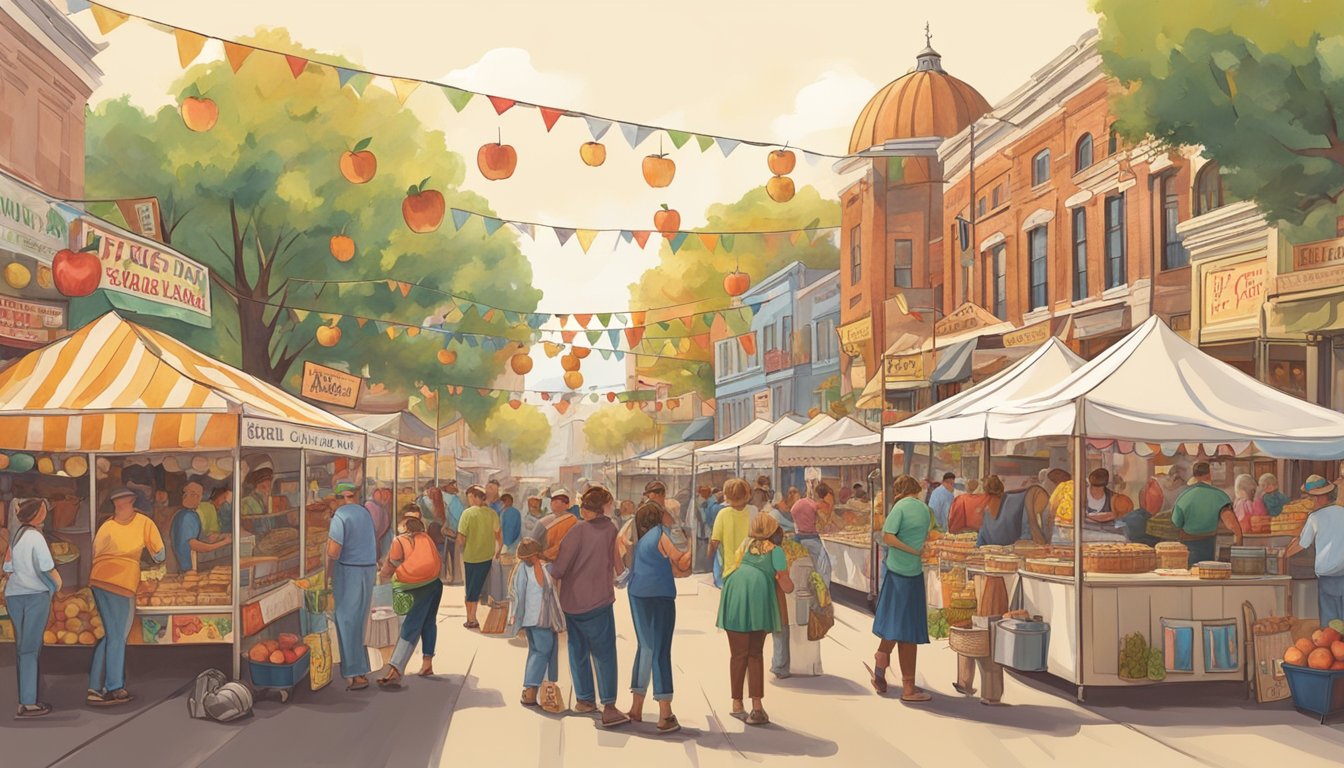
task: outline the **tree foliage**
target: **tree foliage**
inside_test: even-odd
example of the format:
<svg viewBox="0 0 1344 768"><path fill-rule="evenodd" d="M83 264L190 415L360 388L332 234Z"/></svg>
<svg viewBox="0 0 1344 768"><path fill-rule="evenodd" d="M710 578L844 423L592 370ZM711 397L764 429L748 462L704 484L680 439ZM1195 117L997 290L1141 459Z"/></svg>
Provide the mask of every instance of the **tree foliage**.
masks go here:
<svg viewBox="0 0 1344 768"><path fill-rule="evenodd" d="M615 458L622 457L629 451L637 452L652 445L656 436L656 423L643 409L629 409L622 404L604 406L588 417L584 424L584 436L589 449L603 456Z"/></svg>
<svg viewBox="0 0 1344 768"><path fill-rule="evenodd" d="M172 246L211 267L213 329L196 329L168 320L143 318L200 348L275 383L293 386L302 361L310 359L367 375L393 391L411 393L427 382L488 386L505 362L494 350L463 346L450 367L436 359L445 337L432 331L392 338L375 323L340 318L342 338L333 348L313 343L324 312L417 324L441 311L447 297L433 290L389 291L384 284L318 287L292 279L343 281L395 278L508 309L533 311L541 293L531 286L531 269L508 230L483 239L480 229L457 232L448 220L435 233L415 234L405 225L400 208L408 187L428 177L429 187L443 192L448 206L489 212L485 199L459 188L465 174L463 157L448 150L443 133L427 129L389 93L370 86L360 97L351 87L339 88L334 70L311 68L295 79L281 56L251 56L235 75L223 60L193 66L174 87L182 95L197 90L218 105L219 120L208 132L191 132L172 106L147 115L123 99L102 104L88 117L87 190L90 199L157 195ZM339 172L340 155L368 136L377 159L377 175L365 184L352 184ZM473 310L452 329L527 338L499 312L487 320ZM494 403L471 389L446 401L445 418L456 407L479 423ZM283 31L265 31L245 42L306 55ZM331 256L330 238L341 233L354 237L357 255L343 264ZM280 306L316 311L298 316Z"/></svg>
<svg viewBox="0 0 1344 768"><path fill-rule="evenodd" d="M1101 16L1099 45L1106 69L1122 84L1114 104L1121 132L1133 140L1149 135L1172 145L1202 145L1206 155L1220 164L1230 195L1255 201L1270 219L1333 233L1337 205L1344 188L1344 17L1336 4L1280 0L1185 0L1181 2L1143 3L1127 0L1093 0Z"/></svg>
<svg viewBox="0 0 1344 768"><path fill-rule="evenodd" d="M675 255L667 243L662 244L658 265L646 271L631 289L631 309L670 308L659 311L649 311L646 321L649 325L641 348L649 354L659 354L669 337L676 337L681 346L676 357L655 358L649 366L639 368L642 375L671 384L673 391L695 391L708 398L714 393L711 353L681 339L688 333L680 323L672 322L665 331L655 321L669 321L682 315L724 308L732 303L723 286L724 277L736 269L750 274L753 285L796 260L809 267L835 269L838 263L838 249L831 239L810 234L793 243L786 234L767 237L740 235L732 238L732 252L727 252L721 237L719 246L711 254L696 237L688 238ZM711 206L707 212L706 231L772 231L832 224L839 221L839 203L822 198L815 188L804 185L788 203L777 203L769 198L763 186L750 190L736 202ZM694 333L705 333L703 326L696 326Z"/></svg>
<svg viewBox="0 0 1344 768"><path fill-rule="evenodd" d="M503 447L509 450L512 460L524 464L531 464L543 455L550 441L552 429L545 415L537 407L523 403L519 408L503 407L496 410L486 418L480 430L472 429L475 444L487 447Z"/></svg>

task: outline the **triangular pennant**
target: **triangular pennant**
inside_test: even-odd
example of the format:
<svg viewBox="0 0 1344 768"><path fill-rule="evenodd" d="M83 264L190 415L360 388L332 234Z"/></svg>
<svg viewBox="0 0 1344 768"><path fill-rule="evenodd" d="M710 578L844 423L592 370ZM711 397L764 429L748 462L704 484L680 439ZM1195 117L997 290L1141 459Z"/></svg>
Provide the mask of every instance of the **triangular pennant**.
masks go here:
<svg viewBox="0 0 1344 768"><path fill-rule="evenodd" d="M334 325L338 323L342 317L340 314L334 313L319 313L320 318L325 324Z"/></svg>
<svg viewBox="0 0 1344 768"><path fill-rule="evenodd" d="M389 338L390 339L395 339L401 329L400 326L390 325L385 331Z"/></svg>
<svg viewBox="0 0 1344 768"><path fill-rule="evenodd" d="M502 115L516 104L515 100L497 96L487 96L498 115Z"/></svg>
<svg viewBox="0 0 1344 768"><path fill-rule="evenodd" d="M296 80L301 75L307 66L308 60L301 57L286 54L284 57L293 76Z"/></svg>
<svg viewBox="0 0 1344 768"><path fill-rule="evenodd" d="M465 224L469 221L472 215L470 212L452 208L450 210L452 219L455 229L461 230Z"/></svg>
<svg viewBox="0 0 1344 768"><path fill-rule="evenodd" d="M587 328L593 317L591 313L587 314L575 314L574 317L581 327Z"/></svg>
<svg viewBox="0 0 1344 768"><path fill-rule="evenodd" d="M666 133L676 148L679 149L689 141L691 135L689 132L674 130L668 130Z"/></svg>
<svg viewBox="0 0 1344 768"><path fill-rule="evenodd" d="M756 303L749 304L748 307L752 315L754 315L759 312L763 302L754 302Z"/></svg>
<svg viewBox="0 0 1344 768"><path fill-rule="evenodd" d="M613 353L615 358L618 362L624 360L625 353L618 350Z"/></svg>
<svg viewBox="0 0 1344 768"><path fill-rule="evenodd" d="M362 317L357 317L356 320L358 327L361 328L365 327L369 319Z"/></svg>
<svg viewBox="0 0 1344 768"><path fill-rule="evenodd" d="M101 33L105 35L122 24L129 18L128 14L113 10L97 4L91 4L91 11L97 25Z"/></svg>
<svg viewBox="0 0 1344 768"><path fill-rule="evenodd" d="M589 116L584 116L593 141L600 141L607 132L611 126L611 121L600 118Z"/></svg>
<svg viewBox="0 0 1344 768"><path fill-rule="evenodd" d="M66 0L67 13L71 15L90 8L90 4L89 0Z"/></svg>
<svg viewBox="0 0 1344 768"><path fill-rule="evenodd" d="M469 348L475 348L479 346L479 343L477 339L474 335L469 335L464 338Z"/></svg>
<svg viewBox="0 0 1344 768"><path fill-rule="evenodd" d="M714 251L719 239L718 235L713 233L698 233L697 236L707 252L712 254Z"/></svg>
<svg viewBox="0 0 1344 768"><path fill-rule="evenodd" d="M617 328L609 329L607 333L610 343L612 349L617 349L620 345L620 341L621 329Z"/></svg>
<svg viewBox="0 0 1344 768"><path fill-rule="evenodd" d="M679 319L687 333L693 329L695 322L695 318L693 315L690 315L679 318Z"/></svg>
<svg viewBox="0 0 1344 768"><path fill-rule="evenodd" d="M598 233L597 230L587 229L578 229L577 232L579 243L583 252L586 254Z"/></svg>
<svg viewBox="0 0 1344 768"><path fill-rule="evenodd" d="M630 243L633 238L633 233L628 230L620 230L619 235L620 239L626 243Z"/></svg>
<svg viewBox="0 0 1344 768"><path fill-rule="evenodd" d="M421 328L416 326L407 326L405 329L405 334L409 337L414 337L419 335Z"/></svg>
<svg viewBox="0 0 1344 768"><path fill-rule="evenodd" d="M233 72L237 73L244 62L247 58L255 49L248 46L224 40L223 45L225 51L226 57L229 62ZM344 86L344 79L340 84Z"/></svg>
<svg viewBox="0 0 1344 768"><path fill-rule="evenodd" d="M701 350L706 351L709 349L710 343L710 334L706 333L693 336L692 339Z"/></svg>
<svg viewBox="0 0 1344 768"><path fill-rule="evenodd" d="M471 92L448 86L443 86L442 90L450 103L454 108L456 112L460 113L471 100L475 94Z"/></svg>
<svg viewBox="0 0 1344 768"><path fill-rule="evenodd" d="M726 253L732 253L735 238L735 234L721 234L719 237L719 243L720 245Z"/></svg>
<svg viewBox="0 0 1344 768"><path fill-rule="evenodd" d="M182 68L187 68L200 53L206 41L203 35L183 29L174 29L179 59Z"/></svg>
<svg viewBox="0 0 1344 768"><path fill-rule="evenodd" d="M520 317L518 313L510 310L505 310L503 314L506 324L515 325L520 322Z"/></svg>
<svg viewBox="0 0 1344 768"><path fill-rule="evenodd" d="M489 308L482 316L482 320L488 323L493 321L497 314L497 310L493 308ZM505 341L504 339L496 339L499 347L502 347Z"/></svg>
<svg viewBox="0 0 1344 768"><path fill-rule="evenodd" d="M741 141L740 140L730 139L717 136L715 140L724 156L727 157L740 145Z"/></svg>
<svg viewBox="0 0 1344 768"><path fill-rule="evenodd" d="M571 237L575 234L576 230L570 228L552 227L553 230L561 246L565 245Z"/></svg>
<svg viewBox="0 0 1344 768"><path fill-rule="evenodd" d="M565 113L561 110L543 107L538 108L547 132L550 132L553 127L561 116Z"/></svg>
<svg viewBox="0 0 1344 768"><path fill-rule="evenodd" d="M621 131L631 148L635 149L654 132L653 128L641 125L628 123L619 123Z"/></svg>
<svg viewBox="0 0 1344 768"><path fill-rule="evenodd" d="M397 98L402 105L405 105L407 98L421 85L421 81L401 78L391 78Z"/></svg>
<svg viewBox="0 0 1344 768"><path fill-rule="evenodd" d="M682 355L686 354L690 349L691 343L689 339L684 337L677 342L677 352Z"/></svg>
<svg viewBox="0 0 1344 768"><path fill-rule="evenodd" d="M411 283L403 281L399 282L398 283L397 287L403 298L407 297L410 291L411 287Z"/></svg>
<svg viewBox="0 0 1344 768"><path fill-rule="evenodd" d="M509 222L519 233L524 235L529 239L534 239L534 224L523 222Z"/></svg>
<svg viewBox="0 0 1344 768"><path fill-rule="evenodd" d="M717 313L709 312L702 315L702 320L705 324L707 328L712 328L713 323Z"/></svg>
<svg viewBox="0 0 1344 768"><path fill-rule="evenodd" d="M689 233L685 232L678 232L670 238L669 243L672 253L676 254L687 238Z"/></svg>
<svg viewBox="0 0 1344 768"><path fill-rule="evenodd" d="M340 88L344 88L351 80L358 73L354 70L348 69L349 68L335 67L338 75L338 84ZM228 45L226 42L226 49Z"/></svg>
<svg viewBox="0 0 1344 768"><path fill-rule="evenodd" d="M310 313L310 311L305 309L293 309L292 311L294 315L299 322L306 320Z"/></svg>
<svg viewBox="0 0 1344 768"><path fill-rule="evenodd" d="M789 240L792 245L797 246L804 234L804 230L796 230L789 233Z"/></svg>
<svg viewBox="0 0 1344 768"><path fill-rule="evenodd" d="M631 313L631 319L634 326L641 326L645 325L647 313L644 311L635 311Z"/></svg>
<svg viewBox="0 0 1344 768"><path fill-rule="evenodd" d="M601 338L603 332L600 330L590 330L585 334L590 345L595 345Z"/></svg>
<svg viewBox="0 0 1344 768"><path fill-rule="evenodd" d="M485 388L477 388L478 394L483 397L491 395L492 390Z"/></svg>
<svg viewBox="0 0 1344 768"><path fill-rule="evenodd" d="M601 325L605 327L609 326L612 317L612 313L597 313L596 317Z"/></svg>
<svg viewBox="0 0 1344 768"><path fill-rule="evenodd" d="M756 354L756 341L754 332L741 335L738 338L740 344L745 353L749 356Z"/></svg>
<svg viewBox="0 0 1344 768"><path fill-rule="evenodd" d="M646 246L651 233L650 231L634 231L632 234L633 238L642 250Z"/></svg>
<svg viewBox="0 0 1344 768"><path fill-rule="evenodd" d="M661 350L663 355L670 357L675 356L677 351L676 345L671 339L663 342L662 348Z"/></svg>
<svg viewBox="0 0 1344 768"><path fill-rule="evenodd" d="M709 147L713 145L714 141L713 137L708 136L696 135L695 138L703 154Z"/></svg>
<svg viewBox="0 0 1344 768"><path fill-rule="evenodd" d="M640 343L644 334L644 328L640 326L623 329L626 338L628 348L632 350L636 348Z"/></svg>
<svg viewBox="0 0 1344 768"><path fill-rule="evenodd" d="M561 335L562 341L566 344L572 344L577 334L577 331L570 330L568 331L561 331Z"/></svg>
<svg viewBox="0 0 1344 768"><path fill-rule="evenodd" d="M603 349L598 350L603 360L610 360L613 354L613 350L603 348Z"/></svg>
<svg viewBox="0 0 1344 768"><path fill-rule="evenodd" d="M491 236L502 227L504 223L503 220L493 217L483 216L482 219L487 236Z"/></svg>
<svg viewBox="0 0 1344 768"><path fill-rule="evenodd" d="M553 358L557 356L562 349L562 345L556 344L548 341L543 343L544 354L549 358Z"/></svg>

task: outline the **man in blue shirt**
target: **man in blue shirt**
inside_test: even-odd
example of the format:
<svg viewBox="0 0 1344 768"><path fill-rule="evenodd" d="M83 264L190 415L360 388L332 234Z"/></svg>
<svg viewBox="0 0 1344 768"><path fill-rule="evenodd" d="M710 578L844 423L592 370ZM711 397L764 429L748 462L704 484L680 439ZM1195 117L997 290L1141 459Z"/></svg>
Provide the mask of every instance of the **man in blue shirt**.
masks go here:
<svg viewBox="0 0 1344 768"><path fill-rule="evenodd" d="M341 658L341 674L350 680L346 690L361 690L368 687L367 675L371 671L365 644L365 625L369 617L377 563L377 543L372 516L366 507L357 502L356 485L346 482L336 484L335 491L340 503L330 522L326 569L335 604L335 619Z"/></svg>
<svg viewBox="0 0 1344 768"><path fill-rule="evenodd" d="M442 494L447 518L443 525L444 544L443 559L445 572L444 581L448 584L455 584L463 582L463 572L457 536L461 518L466 507L459 494L459 485L456 479L451 479L443 487Z"/></svg>
<svg viewBox="0 0 1344 768"><path fill-rule="evenodd" d="M197 508L203 499L204 491L199 483L192 481L184 485L182 493L182 507L174 516L170 525L170 545L176 559L177 571L183 573L196 570L193 553L205 553L215 551L231 544L231 536L227 534L207 536L203 534L203 526Z"/></svg>
<svg viewBox="0 0 1344 768"><path fill-rule="evenodd" d="M502 542L506 551L512 553L522 536L522 514L514 505L514 499L511 493L503 493L500 498L501 512L499 512Z"/></svg>
<svg viewBox="0 0 1344 768"><path fill-rule="evenodd" d="M935 520L939 530L946 531L951 507L955 496L954 489L956 475L952 472L945 472L942 478L942 482L931 492L928 505L933 512Z"/></svg>
<svg viewBox="0 0 1344 768"><path fill-rule="evenodd" d="M1338 486L1317 475L1310 475L1301 489L1313 501L1313 509L1302 529L1299 539L1291 543L1284 552L1280 573L1285 573L1288 559L1309 547L1315 546L1315 571L1317 575L1319 622L1323 627L1335 619L1344 619L1344 508L1337 503Z"/></svg>
<svg viewBox="0 0 1344 768"><path fill-rule="evenodd" d="M486 505L488 506L498 514L502 513L504 506L501 500L501 486L498 480L491 480L486 483Z"/></svg>

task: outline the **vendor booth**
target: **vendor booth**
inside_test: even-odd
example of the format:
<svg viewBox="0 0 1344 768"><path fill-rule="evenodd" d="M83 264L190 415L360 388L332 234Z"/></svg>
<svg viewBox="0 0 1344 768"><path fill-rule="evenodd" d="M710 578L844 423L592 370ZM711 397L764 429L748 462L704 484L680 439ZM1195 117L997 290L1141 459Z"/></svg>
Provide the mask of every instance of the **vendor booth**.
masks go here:
<svg viewBox="0 0 1344 768"><path fill-rule="evenodd" d="M967 625L977 606L976 574L1003 576L1011 604L1042 622L1015 624L1013 639L1029 651L1009 667L1044 670L1075 684L1080 700L1087 686L1245 679L1249 672L1246 615L1285 616L1296 608L1306 613L1315 607L1293 605L1290 575L1276 573L1277 554L1262 547L1232 553L1231 562L1187 562L1185 534L1178 535L1169 518L1171 500L1159 480L1177 462L1207 461L1215 467L1215 486L1235 462L1337 459L1344 455L1344 415L1287 396L1202 353L1153 317L1094 360L1066 373L1077 362L1046 348L930 415L885 430L886 441L962 442L1068 440L1072 478L1084 478L1097 467L1135 479L1143 507L1113 523L1092 504L1095 490L1056 489L1046 522L1055 524L1044 541L1023 520L1022 537L1016 544L977 546L976 535L943 537L925 552L939 558L939 585L949 623ZM1279 461L1285 491L1294 489ZM1102 489L1107 506L1113 500L1112 489ZM1285 522L1296 520L1288 505Z"/></svg>
<svg viewBox="0 0 1344 768"><path fill-rule="evenodd" d="M269 639L297 622L303 593L294 582L320 566L337 481L362 483L365 431L237 369L206 357L176 340L108 313L65 338L27 355L0 374L0 444L4 465L0 481L8 498L43 497L56 509L48 534L66 580L45 639L52 645L93 645L102 631L87 589L93 537L112 511L111 493L125 489L135 493L135 507L157 526L167 548L166 563L142 562L130 643L149 645L212 643L233 645L234 677L238 677L244 638Z"/></svg>
<svg viewBox="0 0 1344 768"><path fill-rule="evenodd" d="M387 413L340 412L341 417L369 433L365 476L365 497L372 500L375 490L386 488L395 490L394 509L388 511L394 514L405 504L414 503L427 483L438 484L434 429L416 416L406 411Z"/></svg>

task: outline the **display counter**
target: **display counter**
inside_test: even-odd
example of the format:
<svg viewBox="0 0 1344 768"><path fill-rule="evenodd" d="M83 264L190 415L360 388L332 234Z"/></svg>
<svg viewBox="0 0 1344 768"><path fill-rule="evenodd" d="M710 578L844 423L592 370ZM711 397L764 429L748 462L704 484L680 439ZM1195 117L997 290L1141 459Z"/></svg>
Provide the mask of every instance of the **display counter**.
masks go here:
<svg viewBox="0 0 1344 768"><path fill-rule="evenodd" d="M831 582L869 595L875 586L872 581L874 553L875 544L870 537L866 538L852 535L836 534L824 534L820 537L831 562Z"/></svg>

